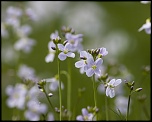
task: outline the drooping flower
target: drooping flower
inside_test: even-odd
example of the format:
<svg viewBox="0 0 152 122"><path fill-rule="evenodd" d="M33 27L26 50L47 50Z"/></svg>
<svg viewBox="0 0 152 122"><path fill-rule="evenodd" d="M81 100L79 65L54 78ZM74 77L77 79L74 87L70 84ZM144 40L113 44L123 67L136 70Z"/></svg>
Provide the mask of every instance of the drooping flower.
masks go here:
<svg viewBox="0 0 152 122"><path fill-rule="evenodd" d="M93 58L89 58L88 61L88 68L86 72L86 74L89 78L90 77L94 74L98 75L99 77L101 74L101 68L100 70L101 66L101 65L103 61L101 58L98 58L95 62Z"/></svg>
<svg viewBox="0 0 152 122"><path fill-rule="evenodd" d="M86 108L82 108L82 115L78 115L76 118L76 120L81 121L93 121L93 117L94 117L93 113L89 113L87 109Z"/></svg>
<svg viewBox="0 0 152 122"><path fill-rule="evenodd" d="M63 61L64 60L68 57L74 58L75 56L75 55L72 51L71 53L72 49L72 45L70 43L66 43L66 45L65 46L61 44L58 44L58 47L60 51L62 51L58 56L59 59Z"/></svg>
<svg viewBox="0 0 152 122"><path fill-rule="evenodd" d="M119 85L122 81L121 79L116 79L118 80L113 79L112 80L111 79L109 83L107 83L106 94L106 96L110 96L110 98L112 98L116 95L115 94L114 88Z"/></svg>
<svg viewBox="0 0 152 122"><path fill-rule="evenodd" d="M141 28L140 27L138 31L139 31L146 30L144 31L148 34L151 34L151 24L150 19L147 19L145 24L143 24Z"/></svg>
<svg viewBox="0 0 152 122"><path fill-rule="evenodd" d="M9 97L7 100L7 105L11 108L17 107L19 109L24 109L25 105L25 99L27 91L26 85L22 84L16 84L15 87L14 87L10 85L9 84L6 88L6 93Z"/></svg>

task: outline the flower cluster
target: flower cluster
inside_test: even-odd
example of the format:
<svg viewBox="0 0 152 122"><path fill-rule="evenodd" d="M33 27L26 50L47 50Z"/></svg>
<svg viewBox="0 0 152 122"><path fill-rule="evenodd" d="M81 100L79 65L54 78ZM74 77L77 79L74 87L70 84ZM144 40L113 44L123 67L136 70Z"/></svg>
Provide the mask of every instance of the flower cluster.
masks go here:
<svg viewBox="0 0 152 122"><path fill-rule="evenodd" d="M108 50L107 52L106 48L103 47L101 48L96 49L88 50L88 52L85 51L81 51L80 54L80 58L81 60L76 62L75 65L76 68L80 68L81 70L81 72L86 72L86 75L89 77L93 76L94 73L95 75L100 76L101 74L101 65L103 62L102 57L106 56L108 54Z"/></svg>

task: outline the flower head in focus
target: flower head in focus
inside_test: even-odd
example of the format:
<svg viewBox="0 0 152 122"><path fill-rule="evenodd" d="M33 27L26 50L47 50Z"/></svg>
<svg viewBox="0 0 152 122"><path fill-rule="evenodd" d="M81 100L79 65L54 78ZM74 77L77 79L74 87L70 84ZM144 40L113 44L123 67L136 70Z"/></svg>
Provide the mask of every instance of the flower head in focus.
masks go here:
<svg viewBox="0 0 152 122"><path fill-rule="evenodd" d="M110 98L112 98L116 95L115 94L114 88L119 85L122 81L121 79L116 79L118 80L113 79L112 80L111 79L109 83L107 83L106 94L106 96L110 96Z"/></svg>

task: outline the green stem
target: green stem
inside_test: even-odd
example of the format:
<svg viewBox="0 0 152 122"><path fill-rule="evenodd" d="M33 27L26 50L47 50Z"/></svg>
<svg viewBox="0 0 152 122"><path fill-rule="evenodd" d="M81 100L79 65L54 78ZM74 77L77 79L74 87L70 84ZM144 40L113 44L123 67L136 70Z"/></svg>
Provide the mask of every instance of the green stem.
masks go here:
<svg viewBox="0 0 152 122"><path fill-rule="evenodd" d="M96 93L95 80L95 75L93 75L93 86L94 98L94 103L96 109L97 107L96 97ZM96 118L97 120L97 116L96 114Z"/></svg>
<svg viewBox="0 0 152 122"><path fill-rule="evenodd" d="M71 63L69 58L68 61L68 75L69 73L68 78L68 82L67 87L68 85L67 90L67 107L69 111L69 120L70 122L71 114L70 116L71 110Z"/></svg>
<svg viewBox="0 0 152 122"><path fill-rule="evenodd" d="M109 120L108 115L108 100L106 95L105 98L105 103L106 115L106 121L108 121Z"/></svg>
<svg viewBox="0 0 152 122"><path fill-rule="evenodd" d="M131 94L131 90L129 96L128 101L128 105L127 110L126 121L128 121L129 110L130 102Z"/></svg>
<svg viewBox="0 0 152 122"><path fill-rule="evenodd" d="M50 105L53 110L54 114L55 112L54 108L46 92L45 88L43 88L45 94L47 99L48 100Z"/></svg>
<svg viewBox="0 0 152 122"><path fill-rule="evenodd" d="M59 57L57 61L58 69L58 73L59 87L59 94L60 108L60 122L62 119L62 98L61 87L60 74L60 62ZM57 48L57 56L59 54L59 50Z"/></svg>

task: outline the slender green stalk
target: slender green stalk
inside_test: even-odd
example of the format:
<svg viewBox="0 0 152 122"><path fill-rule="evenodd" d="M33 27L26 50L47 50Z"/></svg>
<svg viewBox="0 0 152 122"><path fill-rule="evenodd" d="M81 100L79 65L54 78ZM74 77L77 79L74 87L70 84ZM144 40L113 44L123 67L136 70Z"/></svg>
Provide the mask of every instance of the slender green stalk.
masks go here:
<svg viewBox="0 0 152 122"><path fill-rule="evenodd" d="M97 106L96 97L96 93L95 80L95 75L93 75L93 87L94 97L94 101L95 109ZM96 121L97 119L97 114L96 116Z"/></svg>
<svg viewBox="0 0 152 122"><path fill-rule="evenodd" d="M62 98L61 87L60 74L60 62L59 57L57 61L58 69L58 73L59 87L59 94L60 108L60 122L62 119ZM57 54L59 54L59 51L57 49Z"/></svg>
<svg viewBox="0 0 152 122"><path fill-rule="evenodd" d="M109 120L108 115L108 100L106 95L105 98L105 103L106 115L106 121L108 121Z"/></svg>
<svg viewBox="0 0 152 122"><path fill-rule="evenodd" d="M71 63L69 58L68 61L68 75L69 73L68 78L68 82L67 87L68 85L67 90L67 108L69 111L69 122L71 117L71 116L70 112L71 114Z"/></svg>
<svg viewBox="0 0 152 122"><path fill-rule="evenodd" d="M46 92L45 88L43 88L45 94L47 99L48 100L51 107L54 113L55 113L54 107L53 106L49 98L49 97Z"/></svg>
<svg viewBox="0 0 152 122"><path fill-rule="evenodd" d="M128 101L128 105L127 110L126 121L128 121L129 110L130 102L131 94L131 90L129 96Z"/></svg>

